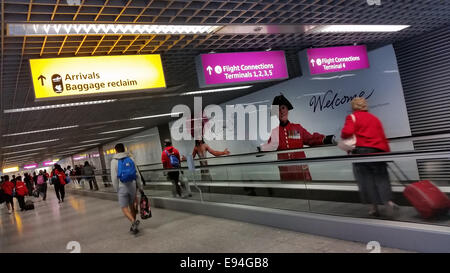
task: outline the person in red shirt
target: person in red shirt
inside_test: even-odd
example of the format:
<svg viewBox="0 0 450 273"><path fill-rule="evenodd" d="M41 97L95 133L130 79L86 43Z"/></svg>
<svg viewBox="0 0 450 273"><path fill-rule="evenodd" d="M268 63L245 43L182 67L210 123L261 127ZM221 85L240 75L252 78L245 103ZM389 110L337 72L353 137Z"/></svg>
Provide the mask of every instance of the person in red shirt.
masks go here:
<svg viewBox="0 0 450 273"><path fill-rule="evenodd" d="M27 186L22 180L21 176L18 176L16 179L16 197L19 203L19 205L21 209L21 211L24 211L25 209L25 197L28 193L28 189Z"/></svg>
<svg viewBox="0 0 450 273"><path fill-rule="evenodd" d="M162 163L164 169L175 169L181 167L179 166L174 166L171 164L170 155L174 155L178 160L179 165L181 161L181 160L179 152L176 148L173 147L171 142L169 139L165 139L164 142L165 147L162 153L161 158ZM175 171L168 171L167 174L168 179L172 182L173 185L172 190L173 197L176 197L177 193L181 198L182 196L181 187L179 181L179 171L177 170Z"/></svg>
<svg viewBox="0 0 450 273"><path fill-rule="evenodd" d="M10 214L15 211L14 210L13 195L13 191L15 188L15 186L13 182L9 181L9 176L7 175L5 175L3 184L1 185L3 192L5 201L8 209L8 213Z"/></svg>
<svg viewBox="0 0 450 273"><path fill-rule="evenodd" d="M65 187L66 181L65 183L66 176L64 171L59 164L54 164L54 169L51 174L52 183L54 184L55 192L58 199L58 203L64 202L65 192Z"/></svg>
<svg viewBox="0 0 450 273"><path fill-rule="evenodd" d="M288 118L288 111L293 109L292 105L282 94L274 98L272 105L279 105L279 126L272 130L271 135L267 143L264 144L258 149L264 151L269 151L295 149L303 148L304 145L315 146L326 144L333 144L334 135L325 136L325 135L318 133L311 134L298 123L291 123ZM286 180L309 181L312 179L307 165L291 165L289 166L279 166L280 176L281 180L285 181ZM305 158L306 156L302 150L297 152L281 153L278 154L278 160L295 159Z"/></svg>
<svg viewBox="0 0 450 273"><path fill-rule="evenodd" d="M368 154L384 152L389 152L390 148L381 123L379 119L374 115L368 112L368 106L367 102L364 98L358 97L352 100L351 104L355 121L348 115L341 133L341 138L344 139L356 136L356 142L355 149L350 153L355 154ZM365 162L363 163L353 163L353 170L358 186L362 202L372 204L368 214L374 216L380 216L378 208L378 204L386 204L388 216L392 216L394 209L398 209L398 206L392 202L392 195L389 177L387 170L387 166L385 162Z"/></svg>

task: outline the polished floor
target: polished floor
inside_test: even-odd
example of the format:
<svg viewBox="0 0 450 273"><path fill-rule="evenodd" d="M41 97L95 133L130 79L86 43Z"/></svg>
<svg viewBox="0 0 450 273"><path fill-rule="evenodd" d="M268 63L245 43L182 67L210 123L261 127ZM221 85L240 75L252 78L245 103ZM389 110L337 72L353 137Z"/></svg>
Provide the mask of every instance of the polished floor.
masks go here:
<svg viewBox="0 0 450 273"><path fill-rule="evenodd" d="M137 236L129 233L129 224L122 214L116 201L107 200L84 196L68 194L64 203L58 204L52 188L49 188L47 201L40 201L31 196L35 203L35 210L20 212L19 210L10 215L4 205L0 205L0 252L5 253L41 252L48 253L67 253L72 251L71 244L79 244L81 253L141 252L152 253L225 253L321 253L335 252L344 253L368 253L365 243L351 242L295 232L235 221L162 209L152 208L153 217L146 220L141 220L141 231ZM407 252L402 250L381 247L381 252Z"/></svg>

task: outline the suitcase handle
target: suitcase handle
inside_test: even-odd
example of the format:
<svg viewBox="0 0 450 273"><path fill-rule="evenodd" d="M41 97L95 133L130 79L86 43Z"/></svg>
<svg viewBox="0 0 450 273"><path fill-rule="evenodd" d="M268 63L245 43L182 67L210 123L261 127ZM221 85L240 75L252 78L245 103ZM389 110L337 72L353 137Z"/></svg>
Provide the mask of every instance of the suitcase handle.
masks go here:
<svg viewBox="0 0 450 273"><path fill-rule="evenodd" d="M400 184L405 187L407 186L402 182L400 177L394 170L390 165L391 164L398 170L405 179L406 181L410 181L409 177L407 176L395 162L396 161L386 161L387 165L387 166L391 171L397 179Z"/></svg>

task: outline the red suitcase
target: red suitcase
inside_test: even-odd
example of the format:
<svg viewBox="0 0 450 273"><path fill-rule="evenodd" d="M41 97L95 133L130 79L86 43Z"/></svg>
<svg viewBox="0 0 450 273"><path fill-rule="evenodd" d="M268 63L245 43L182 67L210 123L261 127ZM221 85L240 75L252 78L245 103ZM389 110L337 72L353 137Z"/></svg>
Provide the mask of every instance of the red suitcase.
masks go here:
<svg viewBox="0 0 450 273"><path fill-rule="evenodd" d="M441 191L438 187L428 180L424 180L413 183L408 185L404 185L401 181L400 177L397 174L392 168L390 168L392 172L397 178L401 184L405 186L403 193L405 197L416 209L420 213L423 218L427 219L443 214L447 213L450 207L450 201L447 195ZM392 165L399 171L406 180L411 181L407 176L395 162L391 161Z"/></svg>
<svg viewBox="0 0 450 273"><path fill-rule="evenodd" d="M403 192L403 194L416 209L420 213L423 218L428 219L441 214L447 213L450 207L450 201L447 195L432 183L428 180L424 180L422 181L416 182L406 186Z"/></svg>

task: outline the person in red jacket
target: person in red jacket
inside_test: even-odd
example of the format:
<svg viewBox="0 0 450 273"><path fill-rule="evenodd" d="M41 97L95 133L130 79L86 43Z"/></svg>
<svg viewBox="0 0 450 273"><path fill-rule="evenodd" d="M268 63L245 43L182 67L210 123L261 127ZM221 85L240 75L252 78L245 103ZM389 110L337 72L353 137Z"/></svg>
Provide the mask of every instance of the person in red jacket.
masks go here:
<svg viewBox="0 0 450 273"><path fill-rule="evenodd" d="M178 160L178 164L180 164L181 160L179 152L176 148L173 147L171 142L169 139L165 139L164 142L165 147L162 153L161 158L162 163L164 169L175 169L180 167L180 165L178 166L173 166L171 163L170 157L171 155L175 156ZM182 196L181 187L179 181L179 171L177 170L175 171L168 171L167 174L168 179L172 182L173 185L172 190L173 197L176 197L177 193L181 198Z"/></svg>
<svg viewBox="0 0 450 273"><path fill-rule="evenodd" d="M51 174L52 183L54 184L55 192L58 199L58 203L64 202L65 192L65 187L66 181L65 183L66 176L64 171L59 164L54 164L54 169Z"/></svg>
<svg viewBox="0 0 450 273"><path fill-rule="evenodd" d="M8 213L10 214L15 211L14 210L13 195L13 191L15 188L15 186L13 182L9 181L9 176L7 175L4 176L4 181L2 185L2 189L4 194L4 198L8 209Z"/></svg>
<svg viewBox="0 0 450 273"><path fill-rule="evenodd" d="M298 123L291 123L288 118L288 111L293 109L292 105L282 94L274 98L272 105L279 105L279 126L272 130L271 135L267 143L261 145L260 150L265 151L269 151L295 149L303 148L304 145L315 146L326 144L332 144L334 137L333 135L326 136L319 133L310 133ZM280 176L281 180L286 180L309 181L312 179L307 165L292 165L290 166L279 166ZM278 160L306 158L306 154L302 151L297 152L283 153L278 153Z"/></svg>
<svg viewBox="0 0 450 273"><path fill-rule="evenodd" d="M19 203L19 205L21 209L21 211L24 211L25 209L25 197L28 193L29 192L27 186L22 180L21 176L18 176L16 179L16 197Z"/></svg>
<svg viewBox="0 0 450 273"><path fill-rule="evenodd" d="M376 116L368 112L368 106L367 102L364 98L359 97L352 99L351 104L355 121L348 115L341 133L341 138L344 139L356 136L356 142L355 149L350 153L355 154L368 154L384 152L389 152L390 148L381 122ZM392 216L393 210L399 208L396 204L392 202L392 195L389 177L387 170L387 166L385 162L367 162L362 163L353 163L353 170L358 186L362 203L370 203L369 215L374 216L380 216L378 208L378 204L386 204L388 216Z"/></svg>

